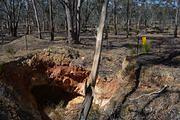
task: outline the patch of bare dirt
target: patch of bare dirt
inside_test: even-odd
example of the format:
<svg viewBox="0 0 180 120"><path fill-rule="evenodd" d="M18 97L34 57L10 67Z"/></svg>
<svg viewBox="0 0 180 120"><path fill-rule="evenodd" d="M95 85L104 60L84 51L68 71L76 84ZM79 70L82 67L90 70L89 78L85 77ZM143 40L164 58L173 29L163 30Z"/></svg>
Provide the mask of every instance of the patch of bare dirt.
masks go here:
<svg viewBox="0 0 180 120"><path fill-rule="evenodd" d="M69 66L68 58L61 60L57 59L61 56L55 56L51 55L48 53L41 53L35 55L31 58L23 60L14 61L7 63L3 64L1 69L2 69L0 76L1 81L5 83L9 86L12 86L15 90L20 96L21 102L28 105L35 109L41 109L49 103L44 103L47 102L52 100L50 99L55 99L55 103L53 104L57 104L61 99L68 103L68 101L72 99L77 96L81 95L82 91L83 85L81 85L88 76L90 72L82 68L77 67ZM56 62L60 61L59 62L59 64L57 64L51 59L56 59ZM53 97L55 98L50 98Z"/></svg>
<svg viewBox="0 0 180 120"><path fill-rule="evenodd" d="M1 53L0 62L0 81L3 85L0 84L0 89L5 92L0 92L0 113L4 118L8 117L6 113L11 106L16 115L22 118L26 115L35 119L53 119L51 120L65 119L69 120L78 119L78 113L81 108L81 104L84 98L83 93L85 79L86 81L90 73L92 63L95 40L94 38L90 38L87 40L82 39L82 44L78 45L66 46L58 41L50 44L46 41L37 39L32 37L33 41L29 45L29 51L25 51L24 36L16 41L5 46L4 48L8 48L9 45L13 45L17 51L11 58L7 57L5 53ZM103 44L103 48L97 83L95 90L95 96L93 106L90 112L89 118L94 120L110 116L115 109L119 108L118 115L125 119L129 120L134 119L138 120L145 119L158 119L160 118L164 120L175 119L179 119L179 95L180 97L179 88L179 56L170 61L166 64L143 66L140 75L139 81L136 80L136 66L133 62L129 62L130 65L127 73L122 74L122 62L125 56L130 55L132 50L136 47L135 39L134 37L127 39L122 36L120 40L117 36L110 39L111 46L107 49L106 40ZM177 39L172 39L178 44L174 47L167 48L169 43L172 38L168 40L163 37L159 38L148 36L148 39L153 39L154 48L149 51L151 52L143 58L144 61L153 59L154 57L152 52L156 52L157 54L162 54L163 51L171 51L180 49L178 48L179 43ZM169 85L162 93L158 94L156 92L161 90L165 85ZM19 110L21 105L21 110L23 114L19 115L18 108ZM6 101L12 101L11 105L6 104ZM40 47L41 42L45 42ZM160 48L156 47L159 43ZM131 48L128 46L130 45L134 46ZM27 55L25 57L19 57Z"/></svg>
<svg viewBox="0 0 180 120"><path fill-rule="evenodd" d="M72 54L70 55L62 53L63 54L55 54L51 52L43 52L31 55L26 58L22 58L18 60L13 61L2 64L1 68L0 81L12 87L17 94L19 94L20 99L22 103L27 105L31 107L35 110L40 110L41 117L44 119L42 116L46 116L45 118L49 118L45 114L43 111L49 107L53 106L53 110L55 110L61 100L62 102L63 100L62 107L64 107L67 105L67 110L63 111L64 112L76 111L73 113L77 117L78 112L80 108L80 104L81 104L83 100L85 79L87 81L90 71L87 70L77 65L75 67L71 60L75 57ZM104 99L108 99L112 96L113 90L115 93L116 87L116 81L111 81L109 82L105 80L104 81L99 79L97 83L96 94L97 94L95 99L97 104L106 104L100 101ZM47 114L52 117L52 110L48 111ZM105 87L107 89L101 89ZM83 97L77 97L81 95ZM78 106L78 111L77 109Z"/></svg>

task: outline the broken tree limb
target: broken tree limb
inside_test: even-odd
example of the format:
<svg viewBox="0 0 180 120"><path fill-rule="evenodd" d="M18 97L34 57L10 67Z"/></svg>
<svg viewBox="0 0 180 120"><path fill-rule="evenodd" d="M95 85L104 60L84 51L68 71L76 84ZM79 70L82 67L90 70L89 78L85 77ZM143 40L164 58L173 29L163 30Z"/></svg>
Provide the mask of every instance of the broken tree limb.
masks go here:
<svg viewBox="0 0 180 120"><path fill-rule="evenodd" d="M101 50L102 48L103 32L106 16L107 8L108 4L108 0L104 0L104 2L102 8L100 20L98 30L97 32L96 43L95 53L92 67L90 77L89 76L89 81L87 81L87 83L85 87L85 98L83 102L82 109L80 113L80 115L79 120L86 120L91 107L94 96L93 93L94 95L94 90L95 86L98 73L98 69L100 61Z"/></svg>
<svg viewBox="0 0 180 120"><path fill-rule="evenodd" d="M151 96L157 94L159 94L166 90L168 87L168 85L165 85L164 87L157 91L152 92L147 94L143 94L135 98L131 99L128 100L133 101L141 98L147 96Z"/></svg>
<svg viewBox="0 0 180 120"><path fill-rule="evenodd" d="M150 105L151 101L152 102L157 98L161 96L161 94L165 93L168 87L169 86L164 86L155 96L144 105L140 111L141 113L145 113L145 111L144 111L147 106Z"/></svg>

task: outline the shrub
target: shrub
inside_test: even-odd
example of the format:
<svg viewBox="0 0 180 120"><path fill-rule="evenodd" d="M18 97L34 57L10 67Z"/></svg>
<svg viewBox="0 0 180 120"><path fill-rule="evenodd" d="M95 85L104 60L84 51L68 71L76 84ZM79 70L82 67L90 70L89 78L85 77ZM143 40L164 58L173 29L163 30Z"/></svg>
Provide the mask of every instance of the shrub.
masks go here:
<svg viewBox="0 0 180 120"><path fill-rule="evenodd" d="M144 53L148 53L150 51L152 42L151 40L148 44L146 37L144 36L142 36L142 45L143 51Z"/></svg>

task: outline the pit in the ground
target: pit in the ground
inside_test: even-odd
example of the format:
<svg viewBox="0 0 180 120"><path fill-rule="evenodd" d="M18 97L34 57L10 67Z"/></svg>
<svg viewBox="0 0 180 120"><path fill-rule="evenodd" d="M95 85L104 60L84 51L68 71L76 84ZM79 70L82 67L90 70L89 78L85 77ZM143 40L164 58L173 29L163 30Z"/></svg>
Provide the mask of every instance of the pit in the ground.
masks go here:
<svg viewBox="0 0 180 120"><path fill-rule="evenodd" d="M44 109L48 107L54 107L59 104L63 105L62 106L62 107L66 107L66 106L70 100L71 100L77 97L79 95L76 93L69 93L60 88L56 86L46 85L40 85L38 86L34 86L31 90L31 91L37 102L38 106L40 109Z"/></svg>

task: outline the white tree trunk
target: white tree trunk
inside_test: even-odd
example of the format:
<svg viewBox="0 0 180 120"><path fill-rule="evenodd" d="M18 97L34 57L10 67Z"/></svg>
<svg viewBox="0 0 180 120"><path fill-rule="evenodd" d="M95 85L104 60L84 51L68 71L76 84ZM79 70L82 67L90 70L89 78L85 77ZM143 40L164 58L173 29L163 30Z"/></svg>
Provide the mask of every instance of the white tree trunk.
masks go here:
<svg viewBox="0 0 180 120"><path fill-rule="evenodd" d="M42 38L41 34L41 30L39 21L37 11L36 5L34 1L35 0L32 0L33 7L35 16L38 29L39 38L41 39Z"/></svg>

